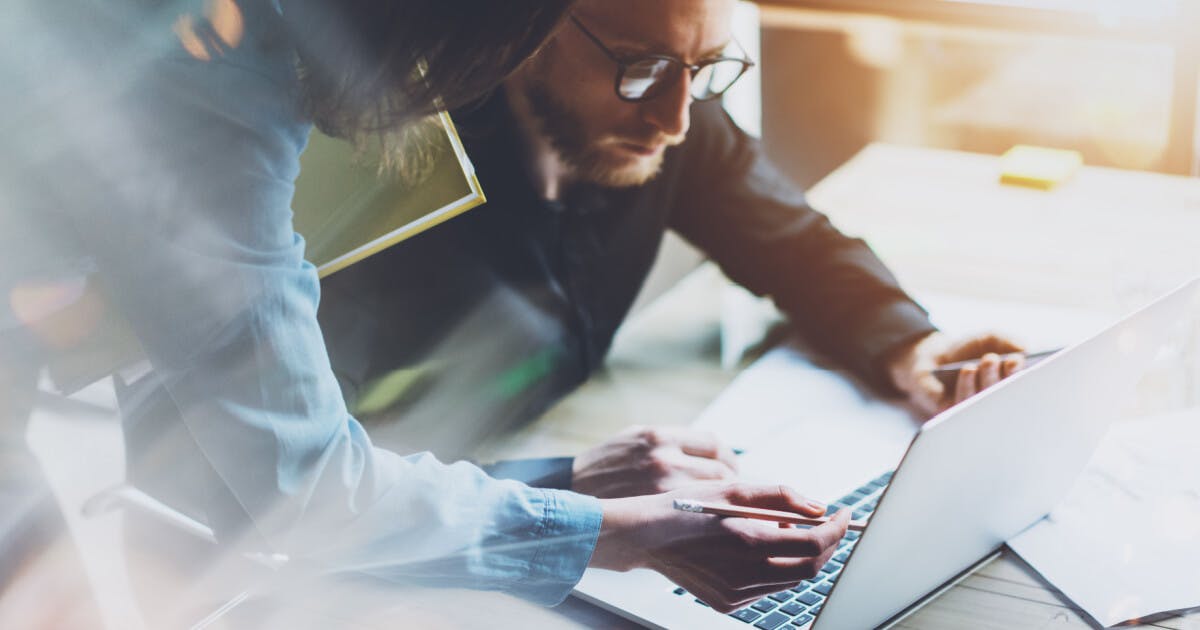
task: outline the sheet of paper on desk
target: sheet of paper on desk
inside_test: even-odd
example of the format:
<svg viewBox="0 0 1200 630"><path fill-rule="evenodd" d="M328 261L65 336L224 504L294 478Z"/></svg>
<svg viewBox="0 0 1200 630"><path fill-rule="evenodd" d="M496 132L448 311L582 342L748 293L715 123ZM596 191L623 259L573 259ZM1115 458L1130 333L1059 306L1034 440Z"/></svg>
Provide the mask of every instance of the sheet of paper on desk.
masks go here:
<svg viewBox="0 0 1200 630"><path fill-rule="evenodd" d="M1046 518L1008 543L1011 548L1072 601L1105 626L1154 614L1200 606L1200 425L1200 407L1150 419L1132 420L1116 424L1067 498Z"/></svg>

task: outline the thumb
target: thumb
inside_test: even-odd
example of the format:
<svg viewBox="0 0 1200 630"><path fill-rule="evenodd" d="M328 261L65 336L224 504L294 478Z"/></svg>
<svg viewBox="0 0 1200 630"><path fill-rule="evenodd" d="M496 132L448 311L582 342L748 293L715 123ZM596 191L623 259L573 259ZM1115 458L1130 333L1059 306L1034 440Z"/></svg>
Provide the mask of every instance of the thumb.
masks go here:
<svg viewBox="0 0 1200 630"><path fill-rule="evenodd" d="M919 376L916 381L916 385L917 391L913 393L929 398L932 402L941 400L945 393L945 388L942 382L930 372L926 371Z"/></svg>

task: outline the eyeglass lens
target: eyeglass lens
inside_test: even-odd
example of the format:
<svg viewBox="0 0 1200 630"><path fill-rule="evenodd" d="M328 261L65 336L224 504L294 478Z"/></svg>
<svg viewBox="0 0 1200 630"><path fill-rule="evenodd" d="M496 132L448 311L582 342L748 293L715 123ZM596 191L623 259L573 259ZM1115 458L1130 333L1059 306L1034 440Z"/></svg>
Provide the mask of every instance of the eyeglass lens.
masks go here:
<svg viewBox="0 0 1200 630"><path fill-rule="evenodd" d="M624 98L636 100L652 98L678 78L684 66L667 59L643 59L627 66L619 84L620 95ZM691 80L691 96L697 100L705 100L713 98L725 92L741 75L745 69L745 63L735 60L723 60L704 65Z"/></svg>

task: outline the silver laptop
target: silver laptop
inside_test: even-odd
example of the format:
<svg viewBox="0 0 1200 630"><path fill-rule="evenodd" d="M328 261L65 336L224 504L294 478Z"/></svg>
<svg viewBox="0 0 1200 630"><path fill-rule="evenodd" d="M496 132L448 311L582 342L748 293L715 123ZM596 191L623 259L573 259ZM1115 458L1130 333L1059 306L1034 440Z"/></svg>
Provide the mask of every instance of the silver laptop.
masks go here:
<svg viewBox="0 0 1200 630"><path fill-rule="evenodd" d="M850 535L820 575L797 588L772 595L730 616L717 613L655 573L642 570L625 573L589 569L574 594L644 625L667 628L801 628L858 630L893 624L997 554L1004 542L1046 515L1074 482L1144 371L1167 340L1169 328L1189 310L1200 291L1198 278L1097 334L1058 353L920 426L907 411L872 397L838 374L818 367L797 350L782 348L767 354L729 387L695 424L745 448L741 472L747 479L775 483L785 481L805 494L870 520L861 536Z"/></svg>

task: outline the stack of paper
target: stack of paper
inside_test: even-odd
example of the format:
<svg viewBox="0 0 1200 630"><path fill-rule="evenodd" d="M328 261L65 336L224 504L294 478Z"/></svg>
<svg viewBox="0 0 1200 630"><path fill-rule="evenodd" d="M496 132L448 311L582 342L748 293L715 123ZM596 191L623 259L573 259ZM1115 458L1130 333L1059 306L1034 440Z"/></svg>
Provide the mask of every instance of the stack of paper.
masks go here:
<svg viewBox="0 0 1200 630"><path fill-rule="evenodd" d="M1054 586L1097 621L1107 626L1151 615L1200 607L1200 408L1149 419L1127 421L1116 424L1069 495L1051 515L1010 541L1009 546Z"/></svg>

